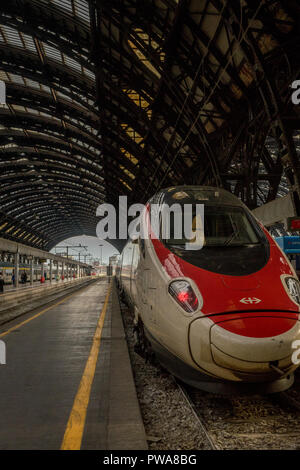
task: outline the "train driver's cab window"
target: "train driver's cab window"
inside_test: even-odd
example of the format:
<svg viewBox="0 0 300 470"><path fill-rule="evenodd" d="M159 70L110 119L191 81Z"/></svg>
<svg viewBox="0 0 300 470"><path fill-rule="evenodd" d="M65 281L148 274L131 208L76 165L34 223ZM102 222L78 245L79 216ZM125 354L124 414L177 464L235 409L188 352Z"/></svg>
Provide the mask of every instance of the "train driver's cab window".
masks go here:
<svg viewBox="0 0 300 470"><path fill-rule="evenodd" d="M205 205L204 210L204 246L240 246L252 244L262 243L244 209L240 207L222 206L217 207L215 206ZM196 214L196 210L189 214L190 228L188 226L184 227L183 209L176 212L176 211L166 215L160 215L160 238L168 245L175 245L183 249L186 243L192 243L195 239L195 232L196 228L203 231L202 219Z"/></svg>

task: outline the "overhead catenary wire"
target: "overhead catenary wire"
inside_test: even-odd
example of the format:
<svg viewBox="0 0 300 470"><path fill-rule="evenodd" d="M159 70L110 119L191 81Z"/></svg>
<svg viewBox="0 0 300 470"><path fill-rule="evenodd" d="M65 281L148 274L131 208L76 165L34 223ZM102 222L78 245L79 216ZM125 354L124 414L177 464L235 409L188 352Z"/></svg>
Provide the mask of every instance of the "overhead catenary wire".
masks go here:
<svg viewBox="0 0 300 470"><path fill-rule="evenodd" d="M214 39L214 34L208 44L206 54L203 55L197 69L188 93L184 101L180 111L177 117L174 128L170 137L168 141L165 146L156 169L146 189L145 195L147 194L162 163L169 146L175 136L176 130L179 122L182 116L187 102L194 88L195 83L198 77L198 75L206 57L209 52L209 48ZM225 2L220 13L221 16L224 10L227 5L227 2Z"/></svg>
<svg viewBox="0 0 300 470"><path fill-rule="evenodd" d="M185 137L175 155L172 160L169 164L167 169L165 172L163 177L156 188L156 192L161 188L164 181L170 170L174 164L178 156L185 144L191 132L192 132L200 117L203 109L208 103L210 99L231 62L233 56L237 53L238 49L236 49L232 54L223 68L221 73L219 77L202 107L195 119L191 125ZM263 4L261 1L254 14L242 35L240 41L244 39L249 29L255 20ZM168 144L167 143L165 150L157 168L146 190L146 195L151 186L154 179L161 165L164 156L167 149ZM200 67L202 64L202 60L196 72L195 81L199 72ZM189 94L184 102L184 106L189 96ZM206 51L210 51L209 50L209 44ZM172 137L172 134L168 142L169 143ZM193 87L194 81L190 91L190 93ZM224 10L225 3L221 12ZM174 134L176 127L173 132ZM176 122L177 125L178 118Z"/></svg>
<svg viewBox="0 0 300 470"><path fill-rule="evenodd" d="M157 189L158 191L161 187L166 177L177 158L187 139L197 123L200 117L202 110L200 110L196 118L192 124L184 140L181 144L172 161L164 175ZM204 108L208 103L215 90L219 83L223 75L227 69L231 62L232 58L238 50L237 48L232 54L232 55L228 60L223 69L217 81L206 100L202 107ZM242 41L246 35L249 29L256 17L259 11L262 6L262 3L260 3L248 25L243 34L240 41Z"/></svg>

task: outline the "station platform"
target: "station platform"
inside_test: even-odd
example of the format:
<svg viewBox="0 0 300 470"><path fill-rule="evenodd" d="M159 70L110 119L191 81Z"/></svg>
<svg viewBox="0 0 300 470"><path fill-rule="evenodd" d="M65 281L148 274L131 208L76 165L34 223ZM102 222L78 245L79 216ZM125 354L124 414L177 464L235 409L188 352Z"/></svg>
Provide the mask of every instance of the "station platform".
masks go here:
<svg viewBox="0 0 300 470"><path fill-rule="evenodd" d="M17 292L21 291L25 289L29 289L48 286L53 285L60 285L64 283L65 282L71 282L75 280L76 279L67 279L63 280L59 279L58 281L54 280L53 279L51 283L50 280L46 280L43 284L39 281L35 281L32 285L28 281L25 285L20 283L18 287L16 287L12 284L8 284L4 286L4 291L0 292L0 296L4 294L12 291Z"/></svg>
<svg viewBox="0 0 300 470"><path fill-rule="evenodd" d="M102 278L60 299L46 308L33 310L12 321L0 326L0 340L4 341L6 348L6 364L0 365L0 450L16 449L65 450L93 449L98 450L133 450L147 449L147 442L136 393L114 279Z"/></svg>

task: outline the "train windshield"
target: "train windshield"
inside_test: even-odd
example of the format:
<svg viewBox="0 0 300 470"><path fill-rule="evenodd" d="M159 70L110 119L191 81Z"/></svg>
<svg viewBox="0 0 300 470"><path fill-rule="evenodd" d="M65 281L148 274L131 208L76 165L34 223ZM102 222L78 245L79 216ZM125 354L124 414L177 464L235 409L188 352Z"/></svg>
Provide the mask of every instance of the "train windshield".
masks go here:
<svg viewBox="0 0 300 470"><path fill-rule="evenodd" d="M237 276L251 274L262 268L267 262L269 258L269 244L266 236L255 220L242 206L226 204L222 205L216 205L211 202L204 204L204 225L201 229L203 234L203 248L196 250L188 249L186 244L194 241L193 236L196 226L200 228L195 207L195 200L190 206L190 222L187 226L183 216L184 211L180 203L177 207L182 216L178 217L176 210L169 215L167 237L164 228L165 221L164 217L160 217L160 239L169 250L186 261L201 268L217 273ZM183 236L177 236L181 232Z"/></svg>
<svg viewBox="0 0 300 470"><path fill-rule="evenodd" d="M242 207L227 207L205 206L204 213L204 245L209 246L237 246L262 243ZM177 245L184 249L185 245L195 241L195 235L193 236L197 227L201 227L203 231L202 222L197 217L196 210L192 208L189 210L185 208L181 210L181 205L177 211L171 212L167 222L162 215L161 222L161 235L167 245ZM168 230L163 228L168 224ZM163 237L168 231L166 239ZM185 217L187 222L183 221Z"/></svg>

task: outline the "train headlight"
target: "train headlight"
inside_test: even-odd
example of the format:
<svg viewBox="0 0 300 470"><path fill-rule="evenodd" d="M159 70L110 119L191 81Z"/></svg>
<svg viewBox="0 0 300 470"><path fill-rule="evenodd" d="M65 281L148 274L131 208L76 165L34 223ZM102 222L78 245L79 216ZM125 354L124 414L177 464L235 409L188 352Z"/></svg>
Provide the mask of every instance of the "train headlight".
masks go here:
<svg viewBox="0 0 300 470"><path fill-rule="evenodd" d="M292 277L285 277L284 280L285 283L290 296L296 303L300 304L300 286L299 281Z"/></svg>
<svg viewBox="0 0 300 470"><path fill-rule="evenodd" d="M183 309L187 312L193 312L197 310L199 305L198 299L191 286L187 281L182 280L178 280L172 282L169 286L169 293Z"/></svg>

